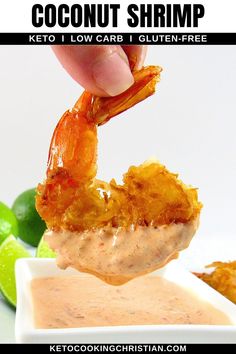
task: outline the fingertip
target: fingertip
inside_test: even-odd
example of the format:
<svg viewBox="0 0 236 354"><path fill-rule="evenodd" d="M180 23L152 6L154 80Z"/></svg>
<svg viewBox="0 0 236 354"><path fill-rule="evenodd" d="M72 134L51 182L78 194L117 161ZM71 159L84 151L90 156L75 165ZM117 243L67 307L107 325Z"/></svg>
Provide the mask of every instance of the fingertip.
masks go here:
<svg viewBox="0 0 236 354"><path fill-rule="evenodd" d="M70 76L88 91L99 96L115 96L125 91L133 84L134 80L132 73L129 66L129 62L126 54L120 46L81 46L53 46L52 49L64 68L70 75Z"/></svg>
<svg viewBox="0 0 236 354"><path fill-rule="evenodd" d="M147 46L145 45L133 45L135 46L130 45L126 45L121 47L123 48L123 49L127 55L127 56L129 60L130 66L132 70L138 70L142 68L146 57L147 51Z"/></svg>
<svg viewBox="0 0 236 354"><path fill-rule="evenodd" d="M127 58L125 61L123 54L122 55L117 51L112 53L108 56L101 57L96 61L94 63L92 68L93 72L93 76L96 83L96 86L100 88L104 91L110 96L115 96L120 94L125 91L134 83L134 79L129 66L127 62Z"/></svg>

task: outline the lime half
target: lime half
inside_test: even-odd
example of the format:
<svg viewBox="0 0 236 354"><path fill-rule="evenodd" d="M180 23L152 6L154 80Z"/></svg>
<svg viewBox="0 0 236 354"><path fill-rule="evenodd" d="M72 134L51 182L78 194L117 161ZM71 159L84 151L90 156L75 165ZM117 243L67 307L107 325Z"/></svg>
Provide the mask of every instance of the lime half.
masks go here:
<svg viewBox="0 0 236 354"><path fill-rule="evenodd" d="M22 258L30 257L30 255L26 249L12 236L8 236L5 240L0 247L0 290L6 299L12 306L16 307L16 294L15 273L15 263L17 259Z"/></svg>
<svg viewBox="0 0 236 354"><path fill-rule="evenodd" d="M37 248L36 253L36 257L43 258L56 258L56 253L52 250L50 248L47 243L48 242L45 242L43 237L42 237Z"/></svg>

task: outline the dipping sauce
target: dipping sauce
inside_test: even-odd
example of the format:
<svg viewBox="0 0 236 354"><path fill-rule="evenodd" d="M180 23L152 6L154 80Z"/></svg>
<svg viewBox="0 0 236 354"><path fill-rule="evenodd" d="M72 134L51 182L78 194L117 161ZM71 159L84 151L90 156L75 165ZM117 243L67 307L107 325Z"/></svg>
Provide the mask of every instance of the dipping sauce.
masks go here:
<svg viewBox="0 0 236 354"><path fill-rule="evenodd" d="M133 280L121 286L117 287L109 285L94 277L89 275L74 275L71 276L40 278L33 279L31 283L35 324L36 328L66 328L108 326L133 325L176 324L197 324L220 325L227 325L231 324L229 318L210 304L199 299L193 294L171 282L157 276L144 276Z"/></svg>
<svg viewBox="0 0 236 354"><path fill-rule="evenodd" d="M151 272L156 269L162 267L172 259L177 257L179 251L187 248L198 226L198 218L188 223L174 223L156 228L150 226L146 227L139 226L135 230L131 229L117 228L107 227L99 229L85 231L80 233L63 230L57 232L48 230L44 233L44 238L51 248L57 252L57 265L62 268L72 267L80 271L90 273L113 285L120 285L138 276Z"/></svg>

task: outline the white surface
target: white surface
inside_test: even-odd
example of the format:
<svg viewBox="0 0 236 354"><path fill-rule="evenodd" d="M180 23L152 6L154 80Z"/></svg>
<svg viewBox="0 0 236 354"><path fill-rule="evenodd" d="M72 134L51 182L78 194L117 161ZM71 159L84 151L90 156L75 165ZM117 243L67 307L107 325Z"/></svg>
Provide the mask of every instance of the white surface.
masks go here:
<svg viewBox="0 0 236 354"><path fill-rule="evenodd" d="M4 299L3 299L0 294L0 343L11 343L15 342L14 330L15 320L15 312L11 307L7 305Z"/></svg>
<svg viewBox="0 0 236 354"><path fill-rule="evenodd" d="M16 317L16 342L21 343L93 343L197 343L195 342L204 343L231 343L235 341L236 333L236 306L217 292L198 279L190 273L179 266L178 261L173 261L161 270L153 273L158 275L184 288L193 292L204 301L207 301L227 315L231 321L232 325L221 326L197 325L160 325L97 327L65 329L35 329L34 325L33 310L30 288L30 283L33 278L48 276L56 276L76 274L84 278L86 274L70 269L64 271L59 269L56 265L55 260L43 259L21 259L17 261L16 268L17 289L18 303Z"/></svg>

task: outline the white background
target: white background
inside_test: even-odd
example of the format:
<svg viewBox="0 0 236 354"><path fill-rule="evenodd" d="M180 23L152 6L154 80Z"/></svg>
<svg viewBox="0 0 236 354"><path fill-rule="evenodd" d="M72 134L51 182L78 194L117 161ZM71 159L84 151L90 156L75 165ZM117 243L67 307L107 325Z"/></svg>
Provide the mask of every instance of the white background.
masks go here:
<svg viewBox="0 0 236 354"><path fill-rule="evenodd" d="M215 257L225 258L234 257L234 252L226 240L234 241L235 236L236 166L236 110L235 93L236 71L236 46L151 46L145 63L162 65L163 69L162 79L154 96L113 120L99 129L99 177L108 180L114 177L120 181L122 174L132 164L139 164L149 157L154 155L173 172L179 172L182 180L199 188L200 199L204 203L201 225L196 242L211 240L211 249L216 250ZM0 51L0 98L1 102L0 123L0 148L1 170L0 199L10 205L18 194L28 188L34 187L44 177L49 143L54 128L62 113L76 101L82 90L64 71L49 47L1 46Z"/></svg>

